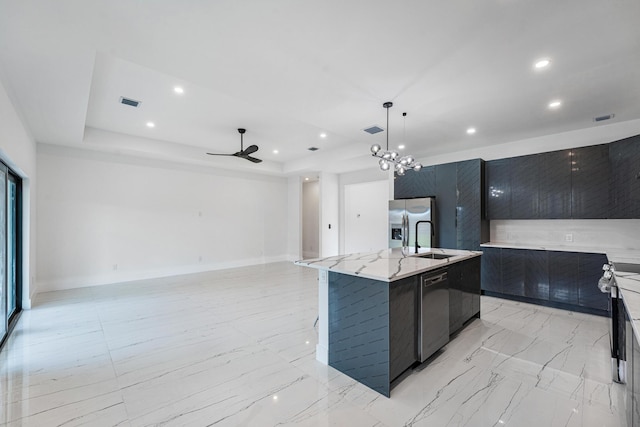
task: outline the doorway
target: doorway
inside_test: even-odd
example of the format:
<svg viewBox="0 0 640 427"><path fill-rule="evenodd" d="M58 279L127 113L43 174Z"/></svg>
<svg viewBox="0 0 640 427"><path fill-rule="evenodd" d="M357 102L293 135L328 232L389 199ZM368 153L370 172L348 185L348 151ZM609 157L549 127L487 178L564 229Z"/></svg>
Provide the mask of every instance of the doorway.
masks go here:
<svg viewBox="0 0 640 427"><path fill-rule="evenodd" d="M302 253L303 259L315 258L319 257L320 250L319 248L320 240L319 232L320 190L319 181L315 180L303 181L302 190Z"/></svg>
<svg viewBox="0 0 640 427"><path fill-rule="evenodd" d="M344 213L345 217L345 232L344 236L345 248L344 253L348 254L352 253L378 251L388 247L388 219L389 197L389 182L385 180L346 185L344 189L345 209Z"/></svg>

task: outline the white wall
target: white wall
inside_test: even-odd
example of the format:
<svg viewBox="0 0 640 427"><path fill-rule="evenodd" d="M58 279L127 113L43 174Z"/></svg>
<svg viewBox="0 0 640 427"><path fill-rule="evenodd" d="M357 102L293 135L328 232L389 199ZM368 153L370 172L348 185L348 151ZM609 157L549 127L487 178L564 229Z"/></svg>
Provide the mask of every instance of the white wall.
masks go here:
<svg viewBox="0 0 640 427"><path fill-rule="evenodd" d="M344 253L370 252L387 248L389 244L388 235L388 204L389 200L388 191L389 185L387 180L382 180L348 185L344 185L344 245Z"/></svg>
<svg viewBox="0 0 640 427"><path fill-rule="evenodd" d="M302 196L302 209L303 213L302 218L302 254L304 259L315 258L319 257L319 238L320 240L319 232L320 186L318 181L303 182Z"/></svg>
<svg viewBox="0 0 640 427"><path fill-rule="evenodd" d="M324 257L338 255L339 253L339 190L338 175L333 173L321 172L320 177L320 256Z"/></svg>
<svg viewBox="0 0 640 427"><path fill-rule="evenodd" d="M41 291L78 287L179 274L287 259L287 179L149 160L39 144L37 158L40 183L38 194L38 283Z"/></svg>
<svg viewBox="0 0 640 427"><path fill-rule="evenodd" d="M36 157L36 145L32 137L19 116L3 84L0 82L0 159L10 166L22 179L23 189L22 220L23 228L22 273L23 289L22 308L30 308L32 298L36 291L35 281L36 273Z"/></svg>

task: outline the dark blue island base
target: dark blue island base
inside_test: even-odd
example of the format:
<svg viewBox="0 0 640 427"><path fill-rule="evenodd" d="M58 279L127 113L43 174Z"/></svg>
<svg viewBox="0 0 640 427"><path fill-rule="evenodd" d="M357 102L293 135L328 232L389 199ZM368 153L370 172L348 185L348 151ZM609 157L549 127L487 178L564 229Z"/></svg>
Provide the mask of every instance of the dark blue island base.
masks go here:
<svg viewBox="0 0 640 427"><path fill-rule="evenodd" d="M331 272L329 272L329 352L328 357L329 365L389 398L391 381L417 361L417 307L418 277L416 276L390 283Z"/></svg>
<svg viewBox="0 0 640 427"><path fill-rule="evenodd" d="M403 373L420 362L419 347L420 325L420 274L391 282L381 281L333 272L329 272L328 281L328 364L336 369L385 396L390 398L390 391L395 380L404 378ZM454 334L470 320L480 315L480 257L470 259L448 265L450 305L449 333Z"/></svg>

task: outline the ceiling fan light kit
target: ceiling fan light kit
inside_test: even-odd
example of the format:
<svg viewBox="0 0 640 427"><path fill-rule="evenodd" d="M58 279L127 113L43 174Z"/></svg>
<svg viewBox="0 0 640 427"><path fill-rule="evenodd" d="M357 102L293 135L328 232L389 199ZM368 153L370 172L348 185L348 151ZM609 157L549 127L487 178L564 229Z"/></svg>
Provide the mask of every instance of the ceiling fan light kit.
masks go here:
<svg viewBox="0 0 640 427"><path fill-rule="evenodd" d="M245 159L250 161L254 163L258 163L262 162L262 160L249 155L258 151L259 147L256 145L251 145L245 149L243 147L243 136L246 131L247 130L243 128L239 128L238 131L241 137L241 150L232 154L212 153L205 153L209 155L220 156L233 156Z"/></svg>
<svg viewBox="0 0 640 427"><path fill-rule="evenodd" d="M378 144L373 144L371 147L372 156L380 158L379 166L382 171L388 171L393 166L395 172L400 176L404 175L407 170L419 171L422 167L421 163L415 161L414 156L408 155L399 157L399 154L395 151L389 151L389 109L393 106L393 102L386 102L382 105L387 111L387 121L386 150L382 152L382 147Z"/></svg>

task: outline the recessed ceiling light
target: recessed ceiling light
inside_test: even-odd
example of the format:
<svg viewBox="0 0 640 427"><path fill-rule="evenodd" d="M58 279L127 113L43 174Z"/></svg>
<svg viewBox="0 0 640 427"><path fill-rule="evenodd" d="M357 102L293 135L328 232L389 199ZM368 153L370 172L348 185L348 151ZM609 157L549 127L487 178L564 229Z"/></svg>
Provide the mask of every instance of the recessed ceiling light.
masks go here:
<svg viewBox="0 0 640 427"><path fill-rule="evenodd" d="M467 134L471 135L476 133L476 129L472 127L470 129L469 127L466 131Z"/></svg>
<svg viewBox="0 0 640 427"><path fill-rule="evenodd" d="M307 177L304 178L305 181L309 181L309 178Z"/></svg>
<svg viewBox="0 0 640 427"><path fill-rule="evenodd" d="M327 136L327 134L326 133L322 133L318 136L320 136L320 138L326 138Z"/></svg>
<svg viewBox="0 0 640 427"><path fill-rule="evenodd" d="M278 154L280 152L276 149L274 150L273 151L274 154Z"/></svg>
<svg viewBox="0 0 640 427"><path fill-rule="evenodd" d="M150 128L154 128L155 127L155 123L150 121L146 123L146 126Z"/></svg>
<svg viewBox="0 0 640 427"><path fill-rule="evenodd" d="M536 62L535 61L534 67L537 69L543 69L549 66L551 62L549 59L541 59Z"/></svg>
<svg viewBox="0 0 640 427"><path fill-rule="evenodd" d="M552 109L556 109L560 107L562 103L561 102L560 100L554 100L548 104L548 107Z"/></svg>
<svg viewBox="0 0 640 427"><path fill-rule="evenodd" d="M182 94L184 93L184 89L182 87L178 86L177 86L175 87L174 88L174 92L178 94Z"/></svg>
<svg viewBox="0 0 640 427"><path fill-rule="evenodd" d="M405 148L405 145L402 144L398 146L398 150L399 149L401 150Z"/></svg>

